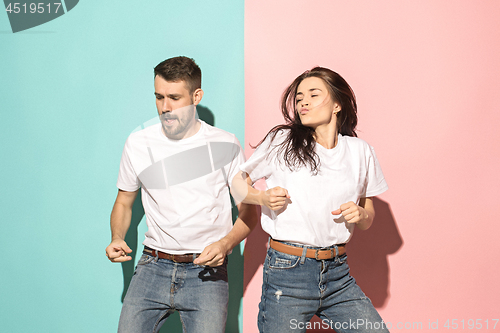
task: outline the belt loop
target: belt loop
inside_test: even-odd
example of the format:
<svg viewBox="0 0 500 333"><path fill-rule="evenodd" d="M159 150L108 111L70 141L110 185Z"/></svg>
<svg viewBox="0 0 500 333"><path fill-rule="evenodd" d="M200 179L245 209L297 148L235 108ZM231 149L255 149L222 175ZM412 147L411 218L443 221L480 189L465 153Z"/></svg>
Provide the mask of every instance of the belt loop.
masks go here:
<svg viewBox="0 0 500 333"><path fill-rule="evenodd" d="M155 260L154 258L155 262L156 263L157 263L159 259L159 251L157 250L155 250Z"/></svg>
<svg viewBox="0 0 500 333"><path fill-rule="evenodd" d="M335 243L334 247L335 251L335 260L336 262L339 256L339 252L338 247Z"/></svg>
<svg viewBox="0 0 500 333"><path fill-rule="evenodd" d="M193 257L192 261L194 262L197 256L197 253L193 253L192 255Z"/></svg>
<svg viewBox="0 0 500 333"><path fill-rule="evenodd" d="M303 248L300 264L304 264L305 262L307 252L307 248L309 247L305 246Z"/></svg>

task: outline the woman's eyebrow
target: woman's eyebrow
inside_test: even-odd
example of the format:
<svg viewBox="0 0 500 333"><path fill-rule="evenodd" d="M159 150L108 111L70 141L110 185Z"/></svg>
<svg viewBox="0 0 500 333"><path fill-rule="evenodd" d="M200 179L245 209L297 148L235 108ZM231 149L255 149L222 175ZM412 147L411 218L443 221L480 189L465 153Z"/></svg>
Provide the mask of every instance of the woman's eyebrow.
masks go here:
<svg viewBox="0 0 500 333"><path fill-rule="evenodd" d="M310 92L316 90L323 91L319 88L313 88L309 89ZM300 95L304 95L303 94L302 92L298 92L297 91L296 96L300 94Z"/></svg>

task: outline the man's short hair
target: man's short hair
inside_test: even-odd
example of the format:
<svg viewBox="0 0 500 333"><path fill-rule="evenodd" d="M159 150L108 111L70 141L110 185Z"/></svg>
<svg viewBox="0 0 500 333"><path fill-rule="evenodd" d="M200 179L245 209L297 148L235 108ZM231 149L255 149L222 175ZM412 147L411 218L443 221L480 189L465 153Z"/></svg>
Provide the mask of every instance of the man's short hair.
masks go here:
<svg viewBox="0 0 500 333"><path fill-rule="evenodd" d="M154 69L155 78L157 75L165 80L173 82L184 81L186 82L187 87L191 94L197 89L201 87L201 71L200 69L193 59L183 56L179 56L165 60L157 65Z"/></svg>

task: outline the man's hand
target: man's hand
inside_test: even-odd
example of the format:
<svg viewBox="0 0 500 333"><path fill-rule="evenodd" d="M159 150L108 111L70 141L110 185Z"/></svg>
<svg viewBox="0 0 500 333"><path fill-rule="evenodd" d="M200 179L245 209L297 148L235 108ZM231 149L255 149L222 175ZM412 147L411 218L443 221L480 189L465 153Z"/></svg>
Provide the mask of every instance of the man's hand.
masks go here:
<svg viewBox="0 0 500 333"><path fill-rule="evenodd" d="M358 224L362 222L368 218L368 214L363 207L358 206L353 202L351 201L341 205L339 209L331 212L332 215L337 215L342 214L345 220L349 223L353 223Z"/></svg>
<svg viewBox="0 0 500 333"><path fill-rule="evenodd" d="M290 195L289 195L287 190L278 186L268 190L262 193L261 198L262 204L274 211L281 209L286 203L287 199L290 199Z"/></svg>
<svg viewBox="0 0 500 333"><path fill-rule="evenodd" d="M227 245L224 241L220 240L206 247L202 252L199 257L196 258L193 263L197 265L202 265L206 266L215 267L219 266L223 264L226 256L229 251L229 249Z"/></svg>
<svg viewBox="0 0 500 333"><path fill-rule="evenodd" d="M124 240L118 239L117 240L113 240L110 244L106 249L106 255L111 262L123 262L132 260L132 258L133 257L126 255L131 253L132 251L128 246Z"/></svg>
<svg viewBox="0 0 500 333"><path fill-rule="evenodd" d="M120 190L119 189L111 215L111 223L110 221L111 228L112 240L110 244L106 249L106 255L111 262L123 262L132 260L132 257L127 255L132 252L124 240L131 221L132 211L132 207L139 191L138 190L131 192Z"/></svg>

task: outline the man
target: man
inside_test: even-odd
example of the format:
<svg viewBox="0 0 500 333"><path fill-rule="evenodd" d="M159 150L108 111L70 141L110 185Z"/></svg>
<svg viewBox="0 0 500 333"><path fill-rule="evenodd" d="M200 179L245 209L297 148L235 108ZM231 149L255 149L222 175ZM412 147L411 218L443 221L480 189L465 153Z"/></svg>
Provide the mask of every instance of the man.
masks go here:
<svg viewBox="0 0 500 333"><path fill-rule="evenodd" d="M142 199L148 227L143 255L139 261L124 300L118 328L118 332L157 332L170 314L178 310L185 332L224 332L227 313L228 293L226 255L248 235L258 221L256 207L238 203L239 217L232 226L228 180L233 178L244 158L238 141L234 135L211 126L198 119L196 115L196 108L203 96L201 85L201 70L191 58L177 57L165 60L156 66L154 83L157 109L160 117L160 123L131 134L127 140L123 151L117 185L119 191L111 215L112 240L105 252L111 262L124 262L132 259L129 255L132 251L123 240L130 225L132 207L139 189L142 188Z"/></svg>

